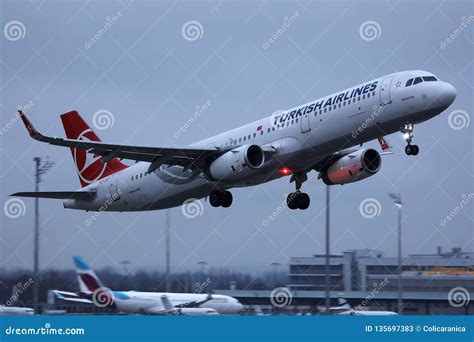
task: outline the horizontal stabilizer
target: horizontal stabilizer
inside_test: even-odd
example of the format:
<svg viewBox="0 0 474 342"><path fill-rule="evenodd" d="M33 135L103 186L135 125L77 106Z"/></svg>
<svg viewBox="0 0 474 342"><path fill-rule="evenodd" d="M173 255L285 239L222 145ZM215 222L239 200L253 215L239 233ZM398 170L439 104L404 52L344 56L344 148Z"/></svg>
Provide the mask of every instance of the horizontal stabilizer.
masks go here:
<svg viewBox="0 0 474 342"><path fill-rule="evenodd" d="M18 192L10 195L10 196L23 197L41 198L58 199L64 199L87 200L93 200L96 194L95 192L79 191L61 191L59 192Z"/></svg>

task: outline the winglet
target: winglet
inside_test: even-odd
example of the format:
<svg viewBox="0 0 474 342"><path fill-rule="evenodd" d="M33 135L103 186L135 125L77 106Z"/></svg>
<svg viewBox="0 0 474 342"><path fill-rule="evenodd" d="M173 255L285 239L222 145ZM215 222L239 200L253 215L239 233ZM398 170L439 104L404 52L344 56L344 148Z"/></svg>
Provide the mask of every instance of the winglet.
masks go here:
<svg viewBox="0 0 474 342"><path fill-rule="evenodd" d="M42 136L41 135L38 131L37 131L29 120L23 112L22 110L18 110L18 113L24 124L31 138L39 140L37 139Z"/></svg>
<svg viewBox="0 0 474 342"><path fill-rule="evenodd" d="M91 268L84 259L80 256L73 256L73 260L76 267L81 270L85 271L87 270L91 270Z"/></svg>
<svg viewBox="0 0 474 342"><path fill-rule="evenodd" d="M382 136L382 137L377 138L382 150L380 154L382 155L389 154L393 154L392 148L386 137Z"/></svg>

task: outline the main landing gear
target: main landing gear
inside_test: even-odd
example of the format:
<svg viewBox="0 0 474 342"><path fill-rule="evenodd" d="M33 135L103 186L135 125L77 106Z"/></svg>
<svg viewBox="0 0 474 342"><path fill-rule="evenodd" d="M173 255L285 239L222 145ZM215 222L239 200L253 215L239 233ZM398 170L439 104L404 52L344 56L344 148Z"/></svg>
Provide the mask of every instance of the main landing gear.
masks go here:
<svg viewBox="0 0 474 342"><path fill-rule="evenodd" d="M223 191L215 190L213 191L212 191L209 197L209 199L211 206L216 207L222 207L227 208L231 206L233 199L231 192L227 191Z"/></svg>
<svg viewBox="0 0 474 342"><path fill-rule="evenodd" d="M408 155L418 155L419 151L419 149L418 145L413 145L411 144L413 137L413 132L414 128L412 124L405 124L403 128L402 127L401 132L407 143L407 145L405 148L405 153Z"/></svg>
<svg viewBox="0 0 474 342"><path fill-rule="evenodd" d="M307 176L305 172L304 174L294 174L289 182L295 181L296 191L291 193L287 197L287 204L288 208L293 210L298 209L304 210L308 208L310 204L310 198L308 194L301 192L302 183L307 180Z"/></svg>

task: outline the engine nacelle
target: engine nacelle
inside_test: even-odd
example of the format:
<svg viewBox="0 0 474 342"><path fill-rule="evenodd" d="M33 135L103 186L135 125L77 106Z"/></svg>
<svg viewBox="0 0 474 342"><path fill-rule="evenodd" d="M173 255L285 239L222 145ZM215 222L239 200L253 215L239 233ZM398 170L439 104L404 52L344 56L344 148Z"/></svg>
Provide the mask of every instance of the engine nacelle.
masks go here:
<svg viewBox="0 0 474 342"><path fill-rule="evenodd" d="M321 177L325 184L330 185L352 183L364 179L373 175L379 171L381 166L381 155L374 149L361 149L344 156L336 161L324 170L321 173Z"/></svg>
<svg viewBox="0 0 474 342"><path fill-rule="evenodd" d="M212 162L209 169L210 175L217 180L228 180L235 179L246 176L262 166L265 161L264 153L261 147L257 145L244 145L225 153Z"/></svg>

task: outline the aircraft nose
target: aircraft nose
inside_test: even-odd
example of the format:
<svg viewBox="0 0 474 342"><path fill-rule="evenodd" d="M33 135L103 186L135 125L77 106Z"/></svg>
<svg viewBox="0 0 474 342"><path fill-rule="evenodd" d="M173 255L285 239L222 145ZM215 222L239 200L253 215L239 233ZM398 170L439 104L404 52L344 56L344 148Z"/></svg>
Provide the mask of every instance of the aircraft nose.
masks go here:
<svg viewBox="0 0 474 342"><path fill-rule="evenodd" d="M454 86L448 83L445 83L443 86L442 94L441 96L443 103L447 106L451 105L454 101L456 97L456 90Z"/></svg>

